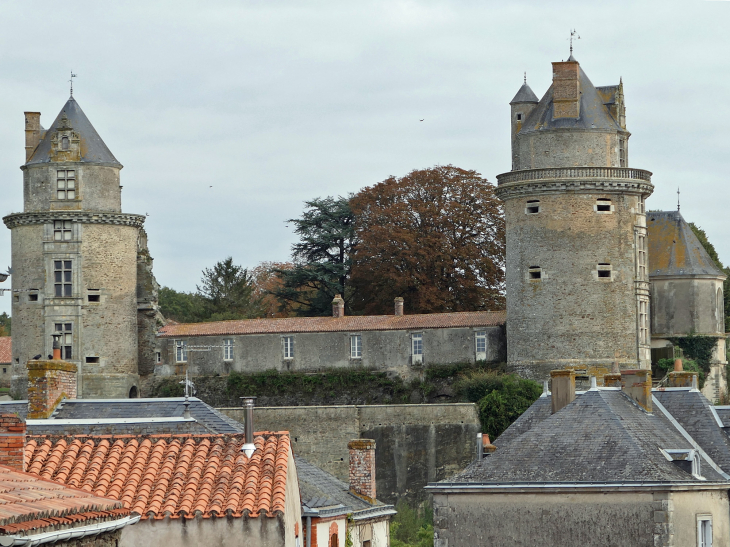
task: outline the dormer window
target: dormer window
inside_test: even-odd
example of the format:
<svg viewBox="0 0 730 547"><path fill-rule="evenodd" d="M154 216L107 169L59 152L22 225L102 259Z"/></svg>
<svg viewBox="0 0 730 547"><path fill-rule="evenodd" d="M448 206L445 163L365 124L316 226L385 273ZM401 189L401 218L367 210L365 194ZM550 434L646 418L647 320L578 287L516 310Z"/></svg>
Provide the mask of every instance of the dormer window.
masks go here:
<svg viewBox="0 0 730 547"><path fill-rule="evenodd" d="M57 194L56 198L60 200L71 200L75 199L75 170L57 170Z"/></svg>
<svg viewBox="0 0 730 547"><path fill-rule="evenodd" d="M69 148L69 139L67 136L63 136L61 140L61 149L64 150L68 150Z"/></svg>
<svg viewBox="0 0 730 547"><path fill-rule="evenodd" d="M540 200L528 200L527 203L525 211L526 214L536 214L540 212Z"/></svg>
<svg viewBox="0 0 730 547"><path fill-rule="evenodd" d="M594 211L601 213L609 213L613 212L614 208L611 199L607 198L598 198L594 207Z"/></svg>
<svg viewBox="0 0 730 547"><path fill-rule="evenodd" d="M695 478L699 480L706 480L701 474L701 460L699 452L693 449L663 449L662 452L666 459L671 462L684 471L690 474Z"/></svg>

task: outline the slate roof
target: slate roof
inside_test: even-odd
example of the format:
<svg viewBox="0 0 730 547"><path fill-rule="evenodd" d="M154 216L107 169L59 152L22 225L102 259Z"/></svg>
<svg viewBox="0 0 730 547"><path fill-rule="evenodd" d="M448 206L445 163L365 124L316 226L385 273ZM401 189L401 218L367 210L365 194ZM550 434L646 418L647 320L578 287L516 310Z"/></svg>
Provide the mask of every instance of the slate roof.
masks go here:
<svg viewBox="0 0 730 547"><path fill-rule="evenodd" d="M580 118L563 118L553 119L553 86L551 86L524 122L520 134L549 129L588 129L623 131L605 105L603 99L598 91L581 68L579 66L579 78L581 94L580 101Z"/></svg>
<svg viewBox="0 0 730 547"><path fill-rule="evenodd" d="M11 340L11 336L4 336L0 338L0 364L10 364L12 361Z"/></svg>
<svg viewBox="0 0 730 547"><path fill-rule="evenodd" d="M65 105L43 137L30 158L25 165L29 165L50 162L51 144L52 134L56 132L64 112L72 129L80 135L81 162L112 164L121 168L122 166L116 159L101 138L74 98L72 96Z"/></svg>
<svg viewBox="0 0 730 547"><path fill-rule="evenodd" d="M526 103L538 103L538 99L537 97L528 84L524 83L520 88L515 96L509 104Z"/></svg>
<svg viewBox="0 0 730 547"><path fill-rule="evenodd" d="M699 241L688 224L683 218L679 211L671 211L653 212L646 213L647 221L648 245L648 265L650 278L660 276L686 276L705 275L726 278L725 274L720 270Z"/></svg>
<svg viewBox="0 0 730 547"><path fill-rule="evenodd" d="M370 512L374 509L378 509L378 516L397 514L392 505L386 505L378 501L372 504L350 493L349 485L323 470L300 457L295 455L295 461L299 484L302 505L305 512L310 509L324 509L339 510L339 514L347 514L352 513L357 520L359 514Z"/></svg>
<svg viewBox="0 0 730 547"><path fill-rule="evenodd" d="M159 330L158 335L163 338L189 336L284 333L332 332L425 329L459 327L487 327L504 325L506 317L506 311L481 311L477 312L467 312L420 314L398 316L392 315L369 316L321 317L309 317L237 320L204 323L182 324L169 324Z"/></svg>
<svg viewBox="0 0 730 547"><path fill-rule="evenodd" d="M694 482L698 480L663 457L662 449L694 449L692 445L660 410L656 410L650 414L641 409L627 396L619 390L605 389L592 389L576 397L574 401L559 411L540 421L534 420L531 428L507 442L497 444L498 448L492 455L472 464L459 474L445 482L454 483L541 483ZM725 481L723 477L703 461L702 474L708 481Z"/></svg>
<svg viewBox="0 0 730 547"><path fill-rule="evenodd" d="M542 396L539 398L506 430L492 443L499 447L511 441L534 427L544 420L550 417L552 410L551 396Z"/></svg>
<svg viewBox="0 0 730 547"><path fill-rule="evenodd" d="M77 524L86 525L90 521L115 520L126 516L131 512L118 501L42 479L32 474L20 472L0 465L0 534L14 534L52 527L67 526Z"/></svg>
<svg viewBox="0 0 730 547"><path fill-rule="evenodd" d="M121 436L55 437L29 435L25 451L26 470L32 474L80 489L87 493L121 501L124 507L146 518L242 517L275 517L285 511L287 477L290 442L288 433L255 433L256 450L249 460L241 451L244 435L167 435L140 437L131 435Z"/></svg>

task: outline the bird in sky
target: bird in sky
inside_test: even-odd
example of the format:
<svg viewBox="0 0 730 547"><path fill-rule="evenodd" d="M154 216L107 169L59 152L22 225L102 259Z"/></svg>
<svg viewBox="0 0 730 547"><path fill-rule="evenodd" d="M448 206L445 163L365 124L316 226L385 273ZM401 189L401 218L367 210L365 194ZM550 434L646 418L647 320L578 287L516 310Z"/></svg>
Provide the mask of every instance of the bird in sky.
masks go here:
<svg viewBox="0 0 730 547"><path fill-rule="evenodd" d="M423 119L418 120L421 122L425 120Z"/></svg>

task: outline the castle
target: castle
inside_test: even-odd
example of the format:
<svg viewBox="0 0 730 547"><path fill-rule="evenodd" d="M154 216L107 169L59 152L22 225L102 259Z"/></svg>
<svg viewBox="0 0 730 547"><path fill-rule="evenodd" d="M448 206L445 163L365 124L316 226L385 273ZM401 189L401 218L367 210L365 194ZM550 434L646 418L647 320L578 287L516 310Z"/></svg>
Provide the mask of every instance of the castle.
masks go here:
<svg viewBox="0 0 730 547"><path fill-rule="evenodd" d="M25 135L26 163L22 166L24 206L23 212L8 215L2 219L11 231L13 300L12 385L15 394L24 395L27 388L27 362L35 356L44 357L52 352L53 334L60 345L63 359L76 365L79 371L78 396L85 398L124 398L138 396L140 374L145 374L144 363L152 363L152 356L143 356L156 330L156 284L151 272L151 264L143 228L145 216L123 213L121 207L120 164L105 144L76 101L71 96L48 130L41 128L39 112L25 112Z"/></svg>

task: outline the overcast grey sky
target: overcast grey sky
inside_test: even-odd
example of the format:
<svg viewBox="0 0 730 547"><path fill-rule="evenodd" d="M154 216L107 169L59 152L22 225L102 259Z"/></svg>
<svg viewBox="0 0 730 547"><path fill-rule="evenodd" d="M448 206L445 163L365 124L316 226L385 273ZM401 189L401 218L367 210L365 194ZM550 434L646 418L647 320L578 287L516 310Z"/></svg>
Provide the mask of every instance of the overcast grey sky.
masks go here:
<svg viewBox="0 0 730 547"><path fill-rule="evenodd" d="M263 261L287 261L294 237L284 220L300 215L303 200L329 195L343 195L409 170L447 163L479 171L491 181L510 168L508 103L522 83L523 70L536 94L541 97L551 82L551 62L567 58L569 28L579 31L574 54L595 86L624 82L630 143L630 166L653 171L656 190L648 202L649 209L675 209L677 186L681 187L682 214L706 230L724 262L730 262L726 191L730 142L730 32L730 1L611 2L373 1L131 1L117 2L77 1L0 2L0 216L22 210L23 111L40 111L46 128L67 100L69 71L76 72L75 98L122 165L123 211L150 215L146 223L157 281L179 290L194 290L202 269L229 255L249 268ZM10 231L0 225L0 269L10 262ZM0 311L10 311L10 296L0 297Z"/></svg>

